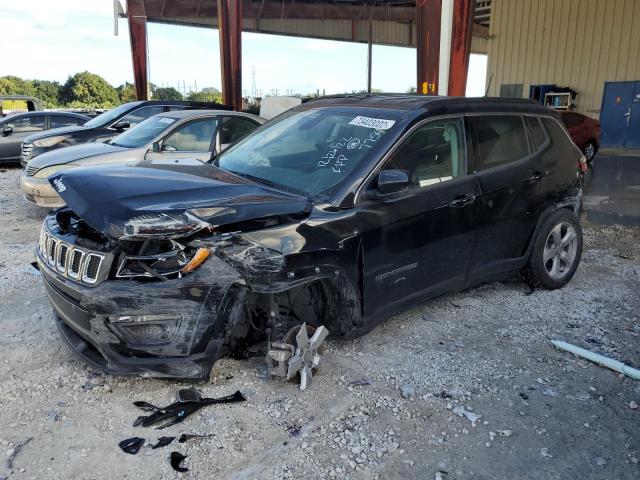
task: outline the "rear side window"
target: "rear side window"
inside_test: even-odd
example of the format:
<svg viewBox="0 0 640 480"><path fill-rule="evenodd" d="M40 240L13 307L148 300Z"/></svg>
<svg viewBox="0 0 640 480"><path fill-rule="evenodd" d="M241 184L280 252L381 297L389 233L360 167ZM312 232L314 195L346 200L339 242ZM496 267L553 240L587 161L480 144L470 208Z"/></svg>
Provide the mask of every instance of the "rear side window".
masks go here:
<svg viewBox="0 0 640 480"><path fill-rule="evenodd" d="M486 116L472 116L468 118L472 136L476 146L478 165L477 170L483 170L508 163L523 158L529 154L529 150L522 116L510 115L488 115Z"/></svg>
<svg viewBox="0 0 640 480"><path fill-rule="evenodd" d="M50 128L57 128L61 127L70 126L81 125L86 120L70 116L55 115L50 117Z"/></svg>
<svg viewBox="0 0 640 480"><path fill-rule="evenodd" d="M223 119L220 136L220 143L223 145L234 143L247 135L258 126L254 121L245 118L229 116Z"/></svg>
<svg viewBox="0 0 640 480"><path fill-rule="evenodd" d="M545 130L541 123L540 119L536 117L525 117L525 121L534 150L538 150L544 146L548 141L547 135Z"/></svg>
<svg viewBox="0 0 640 480"><path fill-rule="evenodd" d="M577 149L565 132L556 121L550 118L543 118L542 121L544 126L550 137L551 142L554 147L555 151L560 158L570 158L578 153Z"/></svg>

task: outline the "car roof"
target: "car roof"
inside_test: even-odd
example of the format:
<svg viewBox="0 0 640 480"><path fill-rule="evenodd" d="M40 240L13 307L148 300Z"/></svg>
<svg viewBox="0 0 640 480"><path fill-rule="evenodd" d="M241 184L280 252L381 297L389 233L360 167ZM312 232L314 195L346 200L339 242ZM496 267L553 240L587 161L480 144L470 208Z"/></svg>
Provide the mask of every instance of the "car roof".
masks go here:
<svg viewBox="0 0 640 480"><path fill-rule="evenodd" d="M230 110L232 107L216 102L191 101L185 100L142 100L140 101L128 102L132 107L137 106L142 106L165 105L169 106L174 105L188 106L199 107L205 107L214 108L222 110Z"/></svg>
<svg viewBox="0 0 640 480"><path fill-rule="evenodd" d="M465 111L482 112L502 111L533 112L549 114L552 110L537 102L529 99L502 97L454 97L383 93L385 94L360 94L325 96L305 103L295 109L303 109L319 107L344 106L393 109L409 111L426 111L437 110L441 113L460 113Z"/></svg>
<svg viewBox="0 0 640 480"><path fill-rule="evenodd" d="M177 119L193 118L193 117L217 115L234 116L243 117L253 119L262 123L266 121L266 120L258 116L248 113L214 109L197 109L193 110L177 110L156 114L156 116L167 117Z"/></svg>

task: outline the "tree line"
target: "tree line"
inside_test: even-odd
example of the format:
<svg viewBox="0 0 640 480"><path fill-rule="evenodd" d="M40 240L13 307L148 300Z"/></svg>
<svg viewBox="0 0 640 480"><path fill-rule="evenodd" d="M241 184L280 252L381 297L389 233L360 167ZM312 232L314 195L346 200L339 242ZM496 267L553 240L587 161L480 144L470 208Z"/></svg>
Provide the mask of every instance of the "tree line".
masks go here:
<svg viewBox="0 0 640 480"><path fill-rule="evenodd" d="M99 75L85 71L69 76L65 83L46 80L29 80L14 76L6 76L0 77L0 95L26 95L35 97L42 100L45 108L57 108L61 107L74 108L111 108L119 104L137 100L134 85L127 82L115 88ZM222 102L220 91L214 88L205 88L198 92L191 92L186 96L173 87L161 87L151 84L151 92L153 100L176 100L209 101Z"/></svg>

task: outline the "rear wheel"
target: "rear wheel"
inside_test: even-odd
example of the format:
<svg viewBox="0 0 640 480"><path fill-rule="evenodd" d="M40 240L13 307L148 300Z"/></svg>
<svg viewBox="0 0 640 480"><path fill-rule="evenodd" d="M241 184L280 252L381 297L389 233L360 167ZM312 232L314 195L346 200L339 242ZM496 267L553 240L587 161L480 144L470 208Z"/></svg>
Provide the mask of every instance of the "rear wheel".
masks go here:
<svg viewBox="0 0 640 480"><path fill-rule="evenodd" d="M550 290L560 288L568 283L575 273L581 257L583 242L581 226L578 219L573 212L566 209L560 209L552 214L544 223L537 235L527 264L522 273L525 280L532 286L540 286Z"/></svg>
<svg viewBox="0 0 640 480"><path fill-rule="evenodd" d="M593 140L589 140L585 146L583 152L588 163L591 163L597 151L597 147L595 141Z"/></svg>

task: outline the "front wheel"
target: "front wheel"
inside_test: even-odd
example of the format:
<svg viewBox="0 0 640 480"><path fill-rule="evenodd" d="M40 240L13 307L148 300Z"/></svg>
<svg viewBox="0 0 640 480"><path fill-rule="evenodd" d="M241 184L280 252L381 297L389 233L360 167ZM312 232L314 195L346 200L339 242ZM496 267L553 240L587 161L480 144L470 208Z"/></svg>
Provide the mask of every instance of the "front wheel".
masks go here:
<svg viewBox="0 0 640 480"><path fill-rule="evenodd" d="M537 235L527 264L524 268L522 273L525 280L533 286L540 286L547 289L559 289L568 283L574 275L580 261L583 244L582 230L578 219L572 211L565 209L560 209L552 214L543 224Z"/></svg>
<svg viewBox="0 0 640 480"><path fill-rule="evenodd" d="M597 151L597 147L595 142L593 140L589 140L585 146L583 152L588 163L591 163Z"/></svg>

